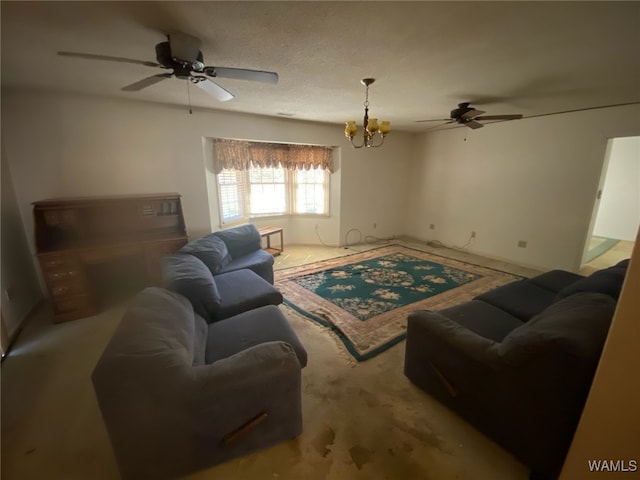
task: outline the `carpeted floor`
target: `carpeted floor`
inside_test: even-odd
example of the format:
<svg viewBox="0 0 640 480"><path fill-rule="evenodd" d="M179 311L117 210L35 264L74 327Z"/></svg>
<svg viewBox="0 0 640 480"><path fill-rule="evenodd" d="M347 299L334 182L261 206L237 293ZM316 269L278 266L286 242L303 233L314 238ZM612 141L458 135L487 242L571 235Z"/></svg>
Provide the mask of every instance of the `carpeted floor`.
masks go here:
<svg viewBox="0 0 640 480"><path fill-rule="evenodd" d="M412 384L403 374L404 341L370 360L356 364L341 345L319 325L282 306L309 354L309 364L303 371L303 432L298 438L192 475L191 479L258 480L270 479L343 480L399 479L406 480L525 480L528 472L520 463L461 419ZM96 316L62 324L51 324L51 311L43 307L18 339L12 352L2 365L2 480L51 480L118 479L118 472L90 380L92 369L126 308L123 303L108 308ZM279 264L295 257L298 264L306 258L319 259L318 249L288 247Z"/></svg>

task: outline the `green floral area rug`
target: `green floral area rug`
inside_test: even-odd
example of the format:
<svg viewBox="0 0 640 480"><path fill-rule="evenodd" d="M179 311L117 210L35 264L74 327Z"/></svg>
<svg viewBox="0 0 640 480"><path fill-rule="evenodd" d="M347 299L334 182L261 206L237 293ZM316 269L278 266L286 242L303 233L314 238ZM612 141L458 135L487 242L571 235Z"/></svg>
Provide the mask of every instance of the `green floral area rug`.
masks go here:
<svg viewBox="0 0 640 480"><path fill-rule="evenodd" d="M468 301L479 294L520 278L503 272L458 261L398 245L393 245L372 250L292 268L276 271L276 286L285 298L285 303L307 317L332 330L344 344L351 355L359 362L369 359L403 340L406 336L407 315L412 311L421 309L438 310Z"/></svg>

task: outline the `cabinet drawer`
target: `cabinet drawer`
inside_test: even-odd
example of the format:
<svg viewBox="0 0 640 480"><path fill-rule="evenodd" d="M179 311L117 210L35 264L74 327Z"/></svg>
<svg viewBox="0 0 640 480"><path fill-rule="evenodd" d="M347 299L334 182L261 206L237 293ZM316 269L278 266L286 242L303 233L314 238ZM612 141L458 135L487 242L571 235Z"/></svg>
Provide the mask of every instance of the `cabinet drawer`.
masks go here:
<svg viewBox="0 0 640 480"><path fill-rule="evenodd" d="M56 298L65 296L87 294L87 291L85 282L79 281L68 281L64 282L54 282L49 285L49 289L52 296Z"/></svg>
<svg viewBox="0 0 640 480"><path fill-rule="evenodd" d="M70 268L62 271L62 269L46 272L46 279L48 284L52 284L56 282L66 281L80 281L82 277L82 272L78 269L74 268Z"/></svg>
<svg viewBox="0 0 640 480"><path fill-rule="evenodd" d="M90 264L110 262L121 258L138 254L142 251L138 245L119 245L117 246L96 248L92 249L88 249L80 252L80 255L83 262Z"/></svg>
<svg viewBox="0 0 640 480"><path fill-rule="evenodd" d="M73 297L63 298L56 298L54 302L56 313L66 313L71 312L77 310L83 310L91 308L92 304L88 295L78 295Z"/></svg>
<svg viewBox="0 0 640 480"><path fill-rule="evenodd" d="M41 255L39 259L40 261L41 267L44 272L53 271L61 271L78 269L79 265L77 259L72 255L55 254L51 255Z"/></svg>

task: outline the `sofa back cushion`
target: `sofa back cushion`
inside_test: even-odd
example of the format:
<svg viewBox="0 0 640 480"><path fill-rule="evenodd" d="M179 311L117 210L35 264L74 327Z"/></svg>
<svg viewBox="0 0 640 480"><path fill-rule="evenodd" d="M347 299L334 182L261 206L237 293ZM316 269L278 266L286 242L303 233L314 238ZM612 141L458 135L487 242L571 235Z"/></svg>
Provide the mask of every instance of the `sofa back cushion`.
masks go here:
<svg viewBox="0 0 640 480"><path fill-rule="evenodd" d="M189 254L178 253L170 256L165 256L162 260L163 283L166 288L187 298L191 303L196 313L206 319L215 316L220 307L221 298L211 271L199 258Z"/></svg>
<svg viewBox="0 0 640 480"><path fill-rule="evenodd" d="M261 239L260 234L254 224L246 224L240 226L215 232L212 235L217 237L224 241L232 258L237 258L261 248Z"/></svg>
<svg viewBox="0 0 640 480"><path fill-rule="evenodd" d="M510 332L498 346L498 352L505 362L512 365L520 365L530 358L549 351L561 351L575 357L598 360L616 307L616 302L608 295L597 293L578 293L554 303L528 322Z"/></svg>
<svg viewBox="0 0 640 480"><path fill-rule="evenodd" d="M628 260L619 263L611 267L597 271L585 278L577 281L560 290L557 296L558 300L580 292L592 292L606 294L617 300L620 294L627 270Z"/></svg>
<svg viewBox="0 0 640 480"><path fill-rule="evenodd" d="M205 236L187 244L180 249L179 253L186 253L194 256L200 259L209 269L214 275L220 272L231 261L231 257L224 241L217 236L210 234Z"/></svg>

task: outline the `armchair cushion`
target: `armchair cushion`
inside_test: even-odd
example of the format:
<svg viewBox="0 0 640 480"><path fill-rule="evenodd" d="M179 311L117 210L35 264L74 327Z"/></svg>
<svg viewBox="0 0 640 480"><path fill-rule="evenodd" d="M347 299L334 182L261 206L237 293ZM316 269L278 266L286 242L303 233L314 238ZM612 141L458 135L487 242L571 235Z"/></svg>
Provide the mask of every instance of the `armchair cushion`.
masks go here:
<svg viewBox="0 0 640 480"><path fill-rule="evenodd" d="M206 319L216 315L220 307L222 299L210 270L200 259L192 255L181 253L165 256L162 260L163 279L165 288L182 295L190 301L196 313Z"/></svg>
<svg viewBox="0 0 640 480"><path fill-rule="evenodd" d="M611 320L617 304L610 296L597 293L578 293L555 303L529 321L507 335L499 346L498 351L505 362L513 366L521 365L534 356L554 350L559 350L579 358L598 359L606 338Z"/></svg>
<svg viewBox="0 0 640 480"><path fill-rule="evenodd" d="M180 249L180 253L185 253L190 254L200 259L209 269L214 275L220 272L231 261L231 257L224 241L220 238L211 234L205 236L187 244Z"/></svg>
<svg viewBox="0 0 640 480"><path fill-rule="evenodd" d="M295 351L302 368L307 364L307 354L303 346L293 331L280 309L273 305L269 305L248 311L227 319L211 324L208 330L206 350L206 363L210 364L224 358L230 357L241 351L259 344L277 341L283 341L289 344Z"/></svg>

